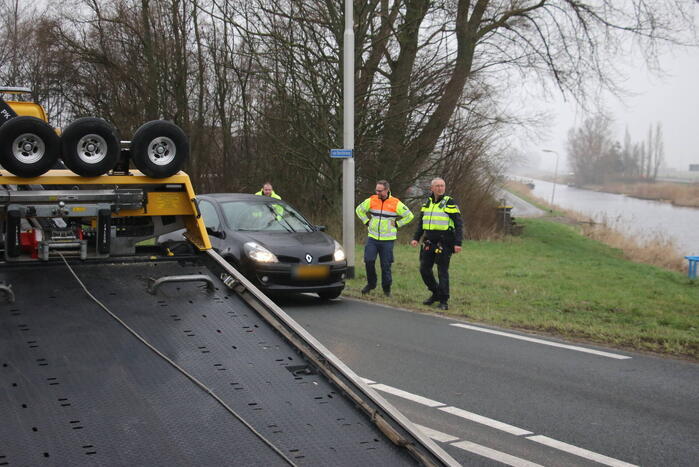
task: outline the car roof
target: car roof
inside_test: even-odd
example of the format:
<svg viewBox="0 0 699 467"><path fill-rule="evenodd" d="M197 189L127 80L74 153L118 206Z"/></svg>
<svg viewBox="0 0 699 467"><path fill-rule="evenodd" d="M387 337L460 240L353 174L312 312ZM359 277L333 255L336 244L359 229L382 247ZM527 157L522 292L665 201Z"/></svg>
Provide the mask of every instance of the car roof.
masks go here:
<svg viewBox="0 0 699 467"><path fill-rule="evenodd" d="M246 193L213 193L209 194L200 194L197 196L213 199L220 202L229 201L241 201L245 200L252 201L256 200L259 201L264 201L266 198L259 195L257 195ZM266 197L272 199L272 198Z"/></svg>

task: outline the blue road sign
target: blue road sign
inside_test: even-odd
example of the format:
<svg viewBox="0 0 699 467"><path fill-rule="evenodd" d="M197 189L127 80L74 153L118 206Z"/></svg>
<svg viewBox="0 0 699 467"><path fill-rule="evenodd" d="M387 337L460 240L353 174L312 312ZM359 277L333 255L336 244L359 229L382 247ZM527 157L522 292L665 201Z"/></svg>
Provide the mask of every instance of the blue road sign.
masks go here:
<svg viewBox="0 0 699 467"><path fill-rule="evenodd" d="M353 157L353 150L351 149L331 149L330 152L330 157L333 158L349 158Z"/></svg>

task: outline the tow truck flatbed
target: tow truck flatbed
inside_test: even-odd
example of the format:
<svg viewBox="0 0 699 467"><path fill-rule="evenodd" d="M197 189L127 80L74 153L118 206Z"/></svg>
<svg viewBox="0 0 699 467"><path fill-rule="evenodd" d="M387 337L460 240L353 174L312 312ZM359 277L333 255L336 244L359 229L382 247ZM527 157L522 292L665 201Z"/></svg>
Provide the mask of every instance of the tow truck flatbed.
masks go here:
<svg viewBox="0 0 699 467"><path fill-rule="evenodd" d="M278 465L286 462L207 393L138 340L88 296L63 263L7 267L0 271L0 280L13 283L15 296L24 298L3 308L0 324L0 370L3 390L0 394L0 465L225 465ZM373 465L379 463L397 465L414 463L408 454L392 444L296 352L233 291L221 286L212 291L195 282L162 285L155 296L147 292L149 278L156 276L204 274L217 281L202 264L168 261L124 264L75 264L71 266L91 293L125 323L216 394L295 463L311 465Z"/></svg>
<svg viewBox="0 0 699 467"><path fill-rule="evenodd" d="M149 465L457 465L453 460L211 248L192 187L185 173L158 181L139 175L83 179L55 171L33 180L0 174L6 185L0 193L0 220L4 229L3 257L0 261L0 466L25 465ZM138 246L143 239L186 226L187 247L174 253L161 245ZM81 189L60 189L67 184Z"/></svg>

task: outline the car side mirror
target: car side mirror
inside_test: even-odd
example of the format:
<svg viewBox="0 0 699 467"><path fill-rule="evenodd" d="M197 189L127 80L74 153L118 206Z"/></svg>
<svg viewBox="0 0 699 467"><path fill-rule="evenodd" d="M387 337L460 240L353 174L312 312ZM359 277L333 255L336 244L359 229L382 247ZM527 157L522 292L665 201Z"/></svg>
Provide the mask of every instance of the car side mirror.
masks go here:
<svg viewBox="0 0 699 467"><path fill-rule="evenodd" d="M315 230L323 232L326 231L326 226L322 225L315 225Z"/></svg>
<svg viewBox="0 0 699 467"><path fill-rule="evenodd" d="M225 239L226 237L225 231L212 228L213 227L206 227L207 234L212 235L210 236L216 237L221 239Z"/></svg>

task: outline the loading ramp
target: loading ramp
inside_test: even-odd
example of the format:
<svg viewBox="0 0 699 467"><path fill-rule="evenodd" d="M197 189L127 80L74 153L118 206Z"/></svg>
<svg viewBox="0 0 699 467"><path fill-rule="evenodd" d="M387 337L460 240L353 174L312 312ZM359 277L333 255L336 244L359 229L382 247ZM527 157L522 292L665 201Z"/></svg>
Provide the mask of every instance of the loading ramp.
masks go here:
<svg viewBox="0 0 699 467"><path fill-rule="evenodd" d="M65 265L59 263L1 270L0 281L13 282L15 295L24 298L3 309L0 325L0 370L3 383L0 406L4 421L0 424L0 465L116 465L281 465L287 463L261 439L265 438L298 465L377 464L401 465L415 463L409 455L391 443L272 329L235 293L225 287L212 291L198 283L165 284L153 296L147 292L148 279L154 276L205 274L216 280L200 263L167 262L120 264L105 269L102 264L73 264L72 268L96 298L141 336L213 391L258 431L259 437L222 407L217 401L137 339L87 296Z"/></svg>

